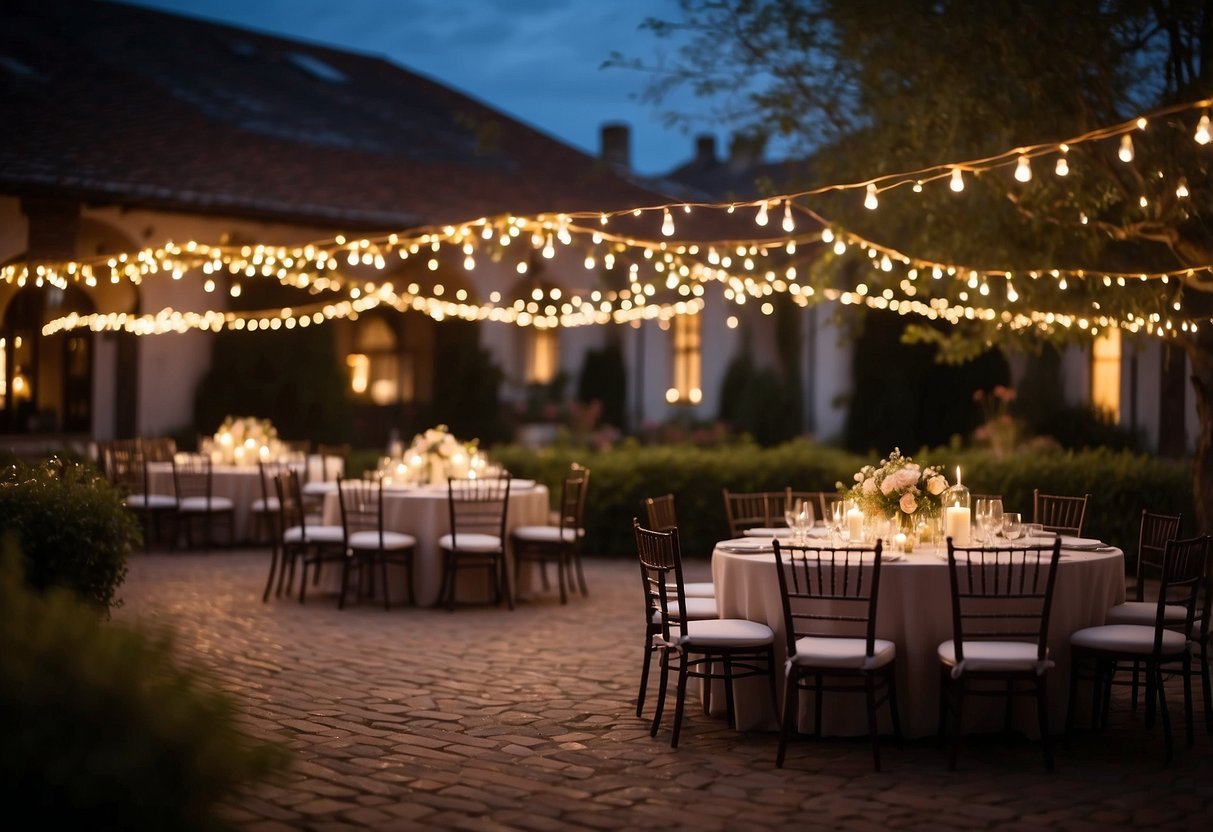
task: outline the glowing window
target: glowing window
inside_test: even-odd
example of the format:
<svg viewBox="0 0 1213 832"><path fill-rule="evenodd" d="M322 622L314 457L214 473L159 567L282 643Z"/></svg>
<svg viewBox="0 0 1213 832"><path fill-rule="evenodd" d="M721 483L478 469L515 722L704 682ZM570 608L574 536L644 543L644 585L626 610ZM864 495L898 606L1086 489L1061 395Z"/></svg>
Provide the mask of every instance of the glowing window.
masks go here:
<svg viewBox="0 0 1213 832"><path fill-rule="evenodd" d="M1108 330L1094 340L1092 347L1091 388L1091 400L1093 407L1111 416L1115 422L1119 422L1121 413L1120 398L1121 376L1121 343L1120 330L1114 328Z"/></svg>
<svg viewBox="0 0 1213 832"><path fill-rule="evenodd" d="M526 371L526 379L528 383L546 384L551 382L557 373L559 364L558 347L558 333L553 329L543 329L531 328L529 332Z"/></svg>
<svg viewBox="0 0 1213 832"><path fill-rule="evenodd" d="M667 392L666 399L672 403L682 403L697 404L702 400L701 379L701 321L699 315L679 315L673 318L673 373L672 386Z"/></svg>

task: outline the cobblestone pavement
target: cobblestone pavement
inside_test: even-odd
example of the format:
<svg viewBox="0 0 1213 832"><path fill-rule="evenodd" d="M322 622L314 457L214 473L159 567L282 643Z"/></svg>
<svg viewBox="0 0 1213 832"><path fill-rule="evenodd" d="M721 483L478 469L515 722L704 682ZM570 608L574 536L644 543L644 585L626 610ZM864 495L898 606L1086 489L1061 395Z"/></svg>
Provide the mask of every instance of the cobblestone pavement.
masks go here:
<svg viewBox="0 0 1213 832"><path fill-rule="evenodd" d="M1017 830L1212 829L1213 820L1213 746L1198 714L1196 747L1178 750L1174 763L1164 766L1160 731L1147 732L1123 700L1114 703L1113 726L1104 732L1082 734L1058 749L1058 773L1045 774L1037 745L1016 737L971 738L962 749L960 772L947 772L945 753L929 741L884 746L885 772L873 773L867 739L794 742L785 770L774 768L775 736L739 732L689 706L680 748L670 750L668 729L653 739L634 714L641 639L639 572L629 559L588 562L591 596L562 607L555 598L521 603L518 609L468 607L449 612L360 602L338 612L333 598L309 594L308 602L259 599L269 556L260 550L227 553L139 555L132 559L117 620L170 624L179 632L183 658L209 668L220 684L244 701L248 728L258 736L286 741L296 758L289 774L229 807L240 827L252 830L449 829L807 829ZM706 564L696 563L694 577L706 577Z"/></svg>

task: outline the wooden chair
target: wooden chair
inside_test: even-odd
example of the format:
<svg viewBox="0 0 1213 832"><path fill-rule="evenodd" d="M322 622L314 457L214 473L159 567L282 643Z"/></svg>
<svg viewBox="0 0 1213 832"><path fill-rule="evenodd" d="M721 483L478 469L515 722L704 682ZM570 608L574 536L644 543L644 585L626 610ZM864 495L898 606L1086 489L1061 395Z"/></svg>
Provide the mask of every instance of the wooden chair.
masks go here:
<svg viewBox="0 0 1213 832"><path fill-rule="evenodd" d="M116 440L107 443L101 448L103 467L107 479L121 491L124 505L134 513L141 523L145 552L150 548L153 537L161 537L163 523L168 522L174 529L177 509L176 495L150 493L146 456L135 440Z"/></svg>
<svg viewBox="0 0 1213 832"><path fill-rule="evenodd" d="M705 709L709 705L712 680L722 679L725 684L728 717L731 725L734 711L732 683L736 679L758 676L768 677L773 705L775 700L773 632L767 625L740 619L691 620L685 612L691 600L685 597L677 528L659 531L645 529L633 518L633 526L645 597L646 629L656 620L660 628L649 642L658 653L661 672L657 704L649 734L656 736L661 723L671 669L677 673L675 712L670 747L677 747L685 704L687 680L691 677L704 679ZM645 654L647 675L650 650L646 648ZM720 665L723 672L716 672L715 665ZM675 586L673 594L667 588Z"/></svg>
<svg viewBox="0 0 1213 832"><path fill-rule="evenodd" d="M876 614L881 572L882 543L878 540L873 547L840 549L784 545L776 538L773 544L782 605L787 651L783 717L775 765L783 767L789 736L797 730L800 690L813 690L815 697L815 736L821 738L823 692L864 693L875 770L881 770L877 710L882 703L888 702L895 737L900 743L901 735L896 696L895 643L876 637Z"/></svg>
<svg viewBox="0 0 1213 832"><path fill-rule="evenodd" d="M350 479L343 478L337 482L346 552L344 558L338 609L344 608L351 570L356 570L361 590L372 594L376 567L381 580L384 609L390 611L390 592L387 567L392 564L402 565L407 571L408 600L410 604L415 603L413 583L413 563L417 540L412 535L386 530L383 523L383 490L381 478L369 479L364 478Z"/></svg>
<svg viewBox="0 0 1213 832"><path fill-rule="evenodd" d="M213 543L214 525L218 523L227 527L229 549L234 543L234 503L229 497L213 495L212 462L208 455L196 453L177 453L172 460L173 479L177 500L177 517L184 534L187 547L193 547L196 525L201 524L205 534L205 542L208 547Z"/></svg>
<svg viewBox="0 0 1213 832"><path fill-rule="evenodd" d="M443 594L448 610L453 611L456 600L457 571L464 569L485 569L493 579L495 603L505 599L510 609L515 607L510 590L505 557L506 525L511 477L506 471L498 477L484 477L472 479L448 479L449 532L438 540L444 557Z"/></svg>
<svg viewBox="0 0 1213 832"><path fill-rule="evenodd" d="M1207 590L1209 567L1210 537L1202 536L1188 539L1166 541L1162 575L1153 621L1149 624L1109 624L1079 630L1071 636L1072 658L1068 726L1072 726L1079 678L1091 679L1093 687L1091 723L1094 728L1103 721L1108 700L1100 689L1107 686L1118 662L1131 662L1144 668L1147 688L1146 699L1151 703L1156 696L1163 725L1166 759L1170 761L1173 754L1170 720L1165 696L1164 671L1178 667L1183 683L1185 727L1188 747L1194 745L1191 681L1191 651L1199 632L1207 640L1207 623L1210 613L1210 594ZM1182 609L1183 615L1181 622L1168 622L1168 606ZM1086 662L1094 666L1086 676L1081 673ZM1151 707L1147 713L1147 727L1151 727L1153 712ZM1198 611L1198 600L1203 597L1203 605Z"/></svg>
<svg viewBox="0 0 1213 832"><path fill-rule="evenodd" d="M662 530L678 527L673 494L666 494L656 497L646 498L643 503L646 512L648 527L655 530ZM714 583L708 582L688 582L684 584L685 595L689 598L710 598L714 600L716 593Z"/></svg>
<svg viewBox="0 0 1213 832"><path fill-rule="evenodd" d="M313 583L318 582L322 566L326 562L343 562L346 550L343 526L310 523L303 499L300 473L288 466L281 468L274 480L281 511L281 536L279 540L280 561L278 567L277 594L282 595L284 581L288 593L293 582L296 563L302 563L299 602L305 603L308 567L313 567ZM272 569L269 580L273 580Z"/></svg>
<svg viewBox="0 0 1213 832"><path fill-rule="evenodd" d="M776 524L776 517L782 523L786 492L754 492L750 493L730 492L727 488L722 490L730 536L735 538L741 535L747 528L770 528Z"/></svg>
<svg viewBox="0 0 1213 832"><path fill-rule="evenodd" d="M1046 769L1053 771L1053 759L1048 726L1047 671L1053 665L1048 652L1047 635L1060 548L1060 538L1045 546L1021 548L996 547L958 547L948 538L948 559L954 637L938 646L940 665L939 737L944 738L948 711L952 713L952 740L948 769L955 770L961 732L961 706L965 695L1006 696L1005 727L1010 731L1013 695L1034 692ZM1015 690L1020 682L1029 686L1027 691ZM994 689L972 687L994 683Z"/></svg>
<svg viewBox="0 0 1213 832"><path fill-rule="evenodd" d="M1166 515L1143 510L1139 532L1139 541L1135 569L1134 585L1127 594L1133 600L1111 607L1105 618L1105 624L1128 624L1149 626L1153 624L1157 605L1155 600L1146 601L1145 594L1146 582L1161 579L1164 556L1167 541L1178 538L1182 524L1182 515ZM1168 604L1164 608L1164 615L1169 627L1179 625L1183 620L1183 607ZM1140 664L1136 662L1132 665L1131 690L1131 705L1135 710L1138 703ZM1206 680L1204 687L1207 692L1208 684Z"/></svg>
<svg viewBox="0 0 1213 832"><path fill-rule="evenodd" d="M1087 508L1090 498L1090 493L1079 497L1043 494L1037 489L1033 489L1033 522L1041 524L1044 530L1077 537L1081 537Z"/></svg>
<svg viewBox="0 0 1213 832"><path fill-rule="evenodd" d="M588 595L580 559L581 542L584 537L584 510L590 470L574 463L562 483L557 525L523 526L515 528L510 535L515 568L515 586L519 585L523 562L534 563L541 571L544 588L549 588L546 570L547 562L556 563L561 604L567 603L568 592L572 590L574 571L578 577L578 585L583 598Z"/></svg>
<svg viewBox="0 0 1213 832"><path fill-rule="evenodd" d="M271 563L266 585L263 594L263 602L267 602L281 557L281 542L283 527L282 507L277 492L276 480L280 472L287 467L286 463L259 460L259 483L262 496L254 501L250 507L254 522L254 538L263 530L267 533L271 549Z"/></svg>

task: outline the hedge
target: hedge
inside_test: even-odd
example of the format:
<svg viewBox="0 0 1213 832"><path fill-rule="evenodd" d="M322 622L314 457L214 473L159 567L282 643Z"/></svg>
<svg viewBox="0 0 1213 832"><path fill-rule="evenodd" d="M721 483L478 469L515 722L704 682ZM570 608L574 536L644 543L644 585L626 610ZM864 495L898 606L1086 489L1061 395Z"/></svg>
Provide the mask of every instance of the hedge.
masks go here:
<svg viewBox="0 0 1213 832"><path fill-rule="evenodd" d="M728 537L721 489L744 491L780 490L789 485L799 490L834 490L836 481L850 482L855 471L874 459L799 440L768 449L745 443L708 449L688 445L645 447L629 443L601 452L554 447L539 452L516 446L494 448L491 454L516 476L536 479L548 485L555 499L568 464L576 461L591 468L586 517L586 554L629 556L634 550L630 528L633 515L644 520L643 498L668 493L675 495L684 552L688 557L707 557L715 541ZM975 493L1003 494L1005 509L1031 516L1033 487L1050 494L1073 495L1092 494L1084 533L1125 549L1130 560L1134 556L1142 509L1185 514L1185 533L1195 533L1191 464L1120 451L1094 450L1072 452L1027 450L1002 459L983 451L960 451L946 448L913 453L915 461L945 466L952 481L956 465L961 465L964 483Z"/></svg>

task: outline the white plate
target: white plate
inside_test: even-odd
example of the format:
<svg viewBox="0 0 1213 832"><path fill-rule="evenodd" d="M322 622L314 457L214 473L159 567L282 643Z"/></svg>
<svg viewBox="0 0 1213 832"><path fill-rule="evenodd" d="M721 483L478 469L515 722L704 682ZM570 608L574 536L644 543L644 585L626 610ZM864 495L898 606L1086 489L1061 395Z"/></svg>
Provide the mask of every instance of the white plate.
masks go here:
<svg viewBox="0 0 1213 832"><path fill-rule="evenodd" d="M756 538L739 538L718 542L717 547L724 551L732 553L747 554L769 553L773 551L773 546L769 540L764 541Z"/></svg>
<svg viewBox="0 0 1213 832"><path fill-rule="evenodd" d="M747 537L762 537L766 538L777 537L787 537L791 535L791 530L786 527L781 527L777 528L752 528L743 530L743 535Z"/></svg>
<svg viewBox="0 0 1213 832"><path fill-rule="evenodd" d="M1060 536L1061 542L1061 548L1075 550L1090 550L1099 549L1104 547L1104 543L1099 540L1074 537L1064 535Z"/></svg>
<svg viewBox="0 0 1213 832"><path fill-rule="evenodd" d="M536 481L532 479L526 479L512 478L510 486L511 491L517 491L530 490L536 488Z"/></svg>

